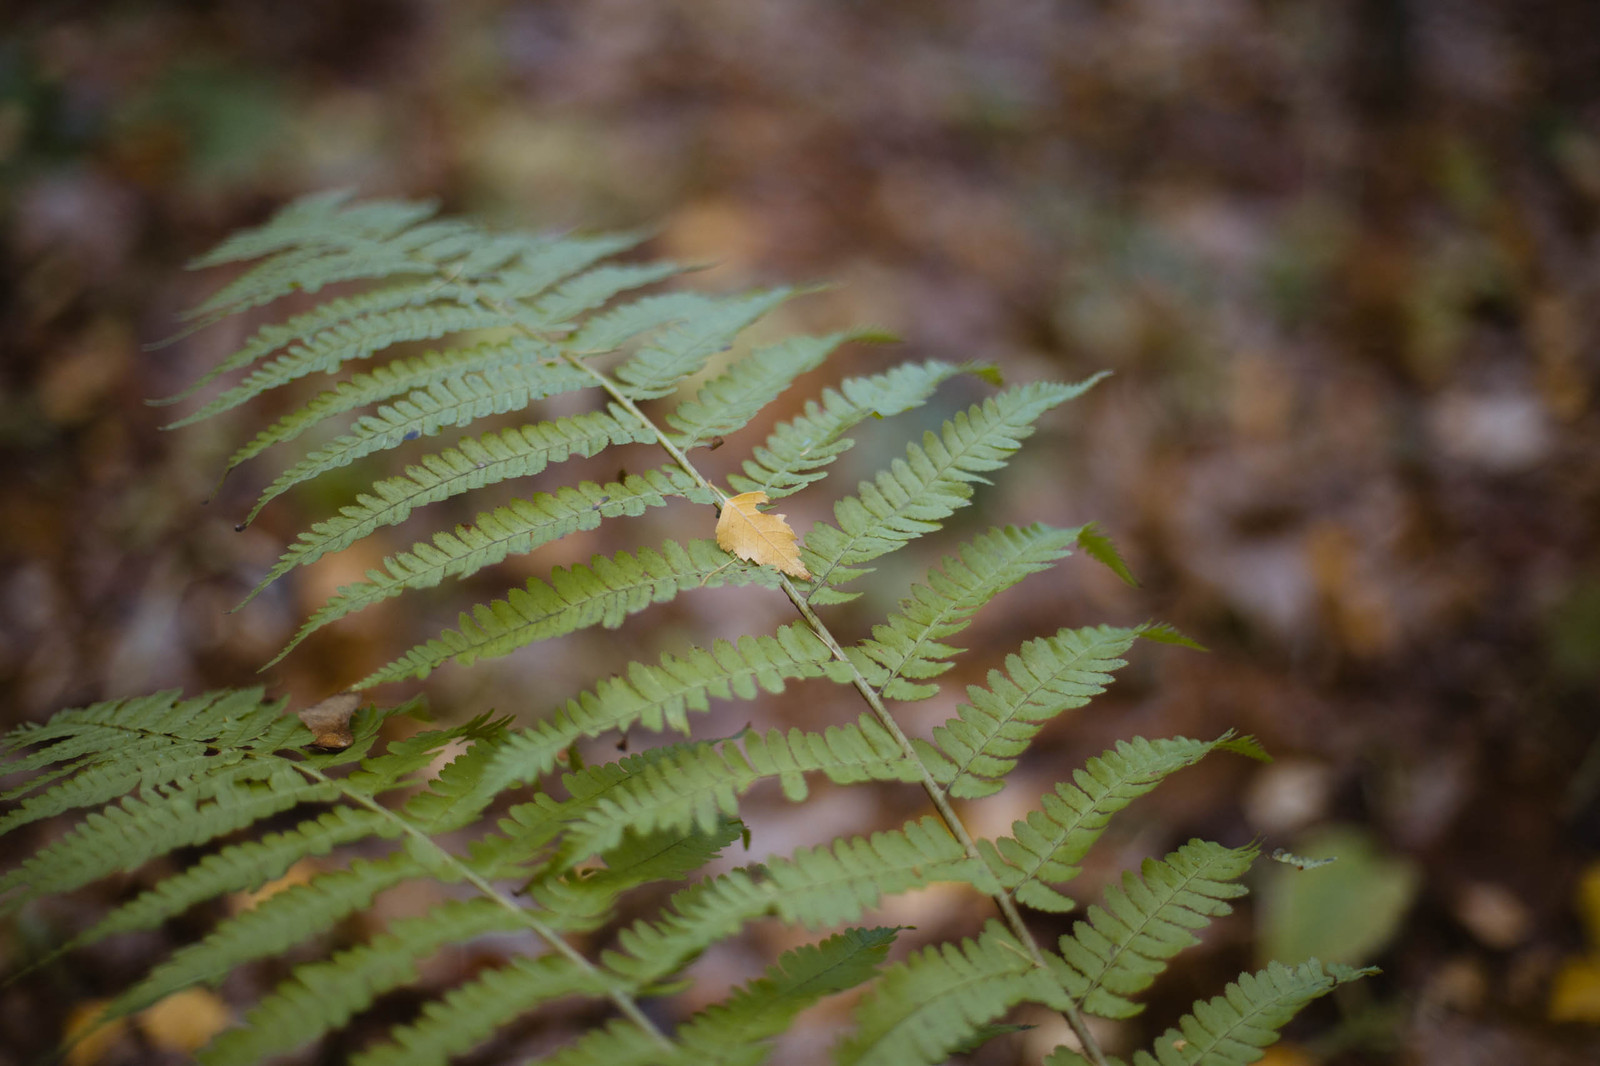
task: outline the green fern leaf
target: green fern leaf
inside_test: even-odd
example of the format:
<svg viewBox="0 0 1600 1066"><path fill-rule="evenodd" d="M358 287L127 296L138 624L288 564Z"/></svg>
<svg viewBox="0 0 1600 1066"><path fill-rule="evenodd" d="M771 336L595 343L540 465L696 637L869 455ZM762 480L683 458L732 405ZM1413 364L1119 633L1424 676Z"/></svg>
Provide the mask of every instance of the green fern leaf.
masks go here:
<svg viewBox="0 0 1600 1066"><path fill-rule="evenodd" d="M969 703L959 705L957 715L933 730L935 746L922 743L917 746L937 778L948 782L951 795L972 799L994 793L1044 724L1064 711L1083 706L1108 686L1112 672L1126 664L1122 656L1138 636L1139 630L1102 626L1060 630L1052 637L1029 640L1006 659L1006 673L990 670L987 688L968 686Z"/></svg>
<svg viewBox="0 0 1600 1066"><path fill-rule="evenodd" d="M70 833L29 858L0 879L0 894L9 894L4 901L7 910L39 896L70 891L122 870L131 870L175 848L198 845L300 804L335 799L338 791L326 782L310 780L290 764L232 763L191 782L137 798L128 796L121 803L91 814Z"/></svg>
<svg viewBox="0 0 1600 1066"><path fill-rule="evenodd" d="M784 1031L799 1012L824 996L858 986L872 978L885 958L898 930L883 927L871 929L850 929L814 944L785 952L761 977L738 990L726 1000L703 1010L680 1026L674 1038L701 1061L721 1063L757 1063L771 1050L760 1043Z"/></svg>
<svg viewBox="0 0 1600 1066"><path fill-rule="evenodd" d="M188 398L221 376L252 366L264 358L286 348L313 344L317 338L332 339L332 331L349 329L348 323L367 320L386 312L438 303L446 305L462 302L467 290L453 283L443 284L432 278L405 281L345 297L334 298L278 323L261 325L245 344L177 393L170 396L148 401L153 406L168 406Z"/></svg>
<svg viewBox="0 0 1600 1066"><path fill-rule="evenodd" d="M744 824L735 819L724 819L713 832L674 829L643 834L628 834L614 848L599 855L605 867L570 871L561 877L537 879L528 885L528 896L542 911L547 912L551 923L566 931L587 931L608 922L621 893L649 882L680 879L702 868L725 847L744 833Z"/></svg>
<svg viewBox="0 0 1600 1066"><path fill-rule="evenodd" d="M1072 934L1059 939L1060 954L1073 976L1065 985L1086 1012L1115 1019L1129 1017L1144 1009L1128 998L1146 989L1179 951L1200 942L1190 931L1232 911L1226 900L1246 894L1245 887L1235 883L1249 868L1260 849L1253 846L1233 850L1197 838L1159 861L1149 858L1142 866L1142 879L1126 872L1121 886L1107 887L1104 907L1091 906L1086 921L1075 922Z"/></svg>
<svg viewBox="0 0 1600 1066"><path fill-rule="evenodd" d="M577 354L596 354L596 349L571 344L571 335L576 327L574 320L601 306L620 294L634 290L682 273L686 268L669 260L644 263L604 264L585 271L564 282L552 292L538 297L533 304L538 321L552 323L546 328L568 334L563 349ZM472 298L489 303L502 303L514 300L523 300L540 292L548 282L540 283L550 273L542 264L533 268L530 277L515 273L500 277L492 276L475 285ZM594 254L586 256L583 266L601 257L638 243L641 234L624 234L617 237L588 238L579 247L589 246Z"/></svg>
<svg viewBox="0 0 1600 1066"><path fill-rule="evenodd" d="M920 767L901 753L894 738L870 716L863 716L858 722L813 733L795 729L746 738L742 747L732 742L671 744L591 772L604 775L604 787L579 791L573 774L564 779L574 798L552 809L552 815L566 825L562 848L550 868L560 871L617 845L626 831L640 833L695 829L706 833L722 818L738 817L738 798L759 780L777 778L789 800L800 803L806 795L805 773L822 773L840 785L868 781L919 781Z"/></svg>
<svg viewBox="0 0 1600 1066"><path fill-rule="evenodd" d="M695 648L682 655L663 654L658 667L631 663L625 676L614 676L565 704L549 721L536 728L539 747L554 754L577 739L640 726L652 732L673 730L686 735L689 731L687 711L707 712L710 699L752 699L784 691L785 681L826 676L847 680L834 665L830 649L801 622L782 626L772 636L742 637L736 642L716 641L710 650Z"/></svg>
<svg viewBox="0 0 1600 1066"><path fill-rule="evenodd" d="M898 611L873 629L873 637L858 644L859 651L872 663L864 673L886 698L901 700L923 699L936 693L939 686L911 681L940 675L950 667L949 657L962 651L941 642L964 629L975 612L1004 590L1069 554L1079 532L1034 525L1024 528L1008 527L993 529L960 548L958 555L945 557L901 603Z"/></svg>
<svg viewBox="0 0 1600 1066"><path fill-rule="evenodd" d="M666 467L602 486L587 481L552 494L538 493L528 500L514 500L490 513L478 515L471 526L458 526L453 533L436 533L431 543L417 542L410 551L386 558L383 570L368 570L367 581L343 587L302 626L295 636L266 666L270 667L316 630L351 613L411 589L432 587L448 576L465 578L516 553L526 553L576 531L595 528L602 519L642 513L646 508L664 505L670 497L683 497L709 504L709 497L677 467Z"/></svg>
<svg viewBox="0 0 1600 1066"><path fill-rule="evenodd" d="M484 486L539 473L551 462L562 462L574 456L592 456L614 444L633 443L651 439L654 435L618 409L505 429L458 442L456 446L424 457L400 475L374 483L371 494L360 494L355 502L342 508L339 516L314 525L296 541L244 602L295 567L309 565L329 553L343 549L380 528L404 521L415 508ZM453 558L466 557L483 545L464 530L456 538L475 544ZM509 533L495 538L514 541L516 533ZM434 545L450 553L446 544ZM528 551L531 547L508 550Z"/></svg>
<svg viewBox="0 0 1600 1066"><path fill-rule="evenodd" d="M563 347L578 356L598 355L616 351L629 342L656 332L668 326L691 320L715 305L716 297L694 292L675 292L645 296L591 316L570 334Z"/></svg>
<svg viewBox="0 0 1600 1066"><path fill-rule="evenodd" d="M388 836L399 830L389 818L366 809L340 805L287 831L265 835L259 840L229 845L185 870L167 878L114 911L70 946L83 947L111 935L154 928L205 900L219 898L228 893L252 890L282 875L295 862L306 857L326 854L337 846L365 838Z"/></svg>
<svg viewBox="0 0 1600 1066"><path fill-rule="evenodd" d="M984 401L945 423L940 434L926 433L921 445L909 444L906 457L859 486L858 495L840 500L833 510L837 524L817 523L808 534L803 555L808 569L817 579L817 589L810 598L816 604L840 602L853 597L834 588L868 572L859 565L897 549L918 536L938 529L944 518L968 503L974 482L987 482L984 474L1001 467L1033 431L1033 424L1043 413L1090 388L1098 377L1073 386L1045 383L1016 388Z"/></svg>
<svg viewBox="0 0 1600 1066"><path fill-rule="evenodd" d="M505 965L482 972L472 980L424 1006L421 1017L413 1023L390 1030L394 1043L377 1044L350 1058L351 1066L445 1066L453 1056L467 1052L514 1018L544 1002L570 995L601 996L608 990L604 974L578 965L566 956L549 954L513 959Z"/></svg>
<svg viewBox="0 0 1600 1066"><path fill-rule="evenodd" d="M656 733L670 729L688 735L687 711L708 711L711 699L755 699L763 692L781 692L786 680L826 676L845 684L851 679L847 669L834 661L828 647L802 624L782 626L772 637L741 637L737 643L715 642L711 650L694 649L682 656L662 654L659 667L631 664L626 676L614 677L572 700L536 726L514 733L498 746L478 785L488 794L534 780L554 768L560 755L578 739L625 731L638 725Z"/></svg>
<svg viewBox="0 0 1600 1066"><path fill-rule="evenodd" d="M423 677L446 661L467 664L481 658L503 655L534 642L595 625L616 628L626 617L656 602L665 602L687 588L754 584L777 588L782 576L770 568L739 564L708 539L666 543L658 550L645 549L635 554L620 552L611 557L596 556L589 564L557 569L548 582L531 578L524 590L515 590L505 599L475 608L471 616L462 615L459 630L449 630L357 683L356 689L408 677Z"/></svg>
<svg viewBox="0 0 1600 1066"><path fill-rule="evenodd" d="M846 379L836 389L824 389L821 402L807 401L802 415L779 425L743 465L744 474L730 474L728 482L737 492L764 491L773 499L788 495L825 476L821 470L854 445L843 433L867 418L885 418L921 405L942 382L970 368L931 360L922 364L904 365L880 375Z"/></svg>
<svg viewBox="0 0 1600 1066"><path fill-rule="evenodd" d="M1168 775L1194 763L1217 748L1234 749L1237 742L1230 732L1209 743L1185 738L1121 741L1074 773L1075 785L1061 782L1041 799L1041 807L1013 824L1013 836L977 843L995 875L1001 878L1018 902L1044 910L1063 911L1071 909L1074 903L1048 885L1069 881L1081 871L1078 864L1116 811L1157 786Z"/></svg>
<svg viewBox="0 0 1600 1066"><path fill-rule="evenodd" d="M941 1063L956 1048L968 1044L976 1031L1020 1002L1037 1002L1065 1010L1067 998L1047 971L1035 965L1027 951L998 922L990 921L978 939L928 947L887 970L855 1013L856 1029L835 1049L835 1061L842 1066L867 1062L889 1066Z"/></svg>
<svg viewBox="0 0 1600 1066"><path fill-rule="evenodd" d="M829 844L798 850L791 858L769 860L762 868L769 904L784 920L815 928L857 920L867 910L876 906L884 896L911 891L939 881L966 882L989 894L1000 890L979 861L972 859L938 819L930 816L896 830L873 833L870 837L842 837Z"/></svg>
<svg viewBox="0 0 1600 1066"><path fill-rule="evenodd" d="M1086 554L1100 562L1108 568L1131 587L1138 587L1138 583L1124 562L1114 544L1099 528L1096 523L1090 523L1084 527L1080 536L1079 544Z"/></svg>
<svg viewBox="0 0 1600 1066"><path fill-rule="evenodd" d="M551 377L548 395L594 387L594 378L584 370L556 362L560 355L551 344L537 337L515 336L505 340L489 341L469 347L430 352L416 358L395 360L368 373L357 374L313 398L258 434L229 458L225 468L230 471L273 445L294 439L313 427L354 409L382 403L462 374L505 365L540 364Z"/></svg>
<svg viewBox="0 0 1600 1066"><path fill-rule="evenodd" d="M249 366L285 347L293 350L249 386L229 390L228 402L207 404L208 415L235 406L264 391L318 370L328 371L401 341L430 339L470 329L515 325L534 332L567 328L567 320L629 289L659 281L682 270L673 263L607 266L586 271L539 300L533 310L519 304L599 259L637 244L637 235L619 234L590 238L568 238L553 242L522 238L493 239L450 269L449 276L401 283L349 297L337 298L279 324L263 325L244 346L176 395L156 402L160 406L180 401L222 375ZM520 255L516 263L480 277L495 259ZM205 416L197 412L175 425L196 421Z"/></svg>
<svg viewBox="0 0 1600 1066"><path fill-rule="evenodd" d="M699 372L711 356L729 347L738 333L794 294L792 289L782 288L736 298L713 300L706 298L706 305L698 313L656 336L612 374L621 385L623 393L634 401L664 396L676 390L683 379ZM575 337L572 342L575 349L582 341Z"/></svg>
<svg viewBox="0 0 1600 1066"><path fill-rule="evenodd" d="M705 1066L703 1058L689 1053L666 1041L660 1034L645 1031L626 1019L616 1019L601 1027L591 1029L581 1038L552 1054L536 1060L539 1066Z"/></svg>
<svg viewBox="0 0 1600 1066"><path fill-rule="evenodd" d="M820 366L841 343L856 338L852 333L837 333L821 337L795 337L760 349L733 364L729 369L706 383L692 400L687 400L666 416L666 422L678 431L670 440L684 452L714 441L716 437L739 430L802 374Z"/></svg>
<svg viewBox="0 0 1600 1066"><path fill-rule="evenodd" d="M302 245L274 254L258 263L185 316L205 321L259 307L296 292L315 292L334 283L438 273L440 264L460 255L470 239L471 228L459 222L424 222L393 234L377 238L335 227L321 243Z"/></svg>
<svg viewBox="0 0 1600 1066"><path fill-rule="evenodd" d="M201 1066L244 1066L299 1049L367 1008L377 996L418 979L417 961L447 946L467 943L476 937L496 933L509 933L524 928L521 917L508 911L495 900L482 897L441 902L422 916L399 919L386 932L359 946L339 953L328 960L301 965L271 993L250 1010L243 1025L222 1033L196 1056Z"/></svg>
<svg viewBox="0 0 1600 1066"><path fill-rule="evenodd" d="M276 893L254 907L218 925L205 939L183 947L152 970L144 979L115 998L106 1010L107 1019L134 1013L176 991L203 981L215 983L246 961L280 954L297 944L322 933L353 912L368 905L376 893L424 872L419 862L410 855L401 851L374 862L357 857L346 869L327 874Z"/></svg>
<svg viewBox="0 0 1600 1066"><path fill-rule="evenodd" d="M294 735L293 723L282 720L282 703L263 705L259 690L180 701L170 692L139 699L98 704L79 710L61 712L45 727L22 726L3 739L7 753L31 745L47 745L32 756L0 762L0 773L34 772L53 763L62 764L63 775L29 781L9 799L31 789L39 790L0 819L0 834L72 810L104 804L137 790L150 791L191 781L215 770L220 734L240 735L232 716L243 715L257 735L245 743L274 745Z"/></svg>
<svg viewBox="0 0 1600 1066"><path fill-rule="evenodd" d="M552 391L562 391L563 374L538 365L499 366L439 382L358 420L347 434L314 451L280 475L261 495L245 520L251 523L266 504L293 486L354 462L376 451L392 448L417 437L433 435L446 426L464 426L476 419L523 408Z"/></svg>
<svg viewBox="0 0 1600 1066"><path fill-rule="evenodd" d="M431 201L372 200L346 206L354 192L348 188L305 195L282 207L264 224L233 233L212 250L192 259L188 269L199 269L258 258L288 249L308 245L316 246L330 240L330 234L353 235L368 239L382 238L431 217L437 211L437 204Z"/></svg>
<svg viewBox="0 0 1600 1066"><path fill-rule="evenodd" d="M771 894L744 870L734 870L678 891L670 900L669 910L654 919L642 919L618 931L617 948L603 950L599 958L607 969L626 978L635 988L647 988L676 971L711 945L736 933L744 924L767 911Z"/></svg>
<svg viewBox="0 0 1600 1066"><path fill-rule="evenodd" d="M1237 982L1229 984L1224 995L1195 1003L1193 1013L1184 1016L1175 1028L1170 1028L1154 1043L1154 1054L1142 1050L1134 1053L1133 1066L1243 1066L1261 1059L1264 1048L1277 1041L1281 1029L1306 1005L1344 983L1377 973L1376 968L1357 969L1312 959L1292 968L1276 962L1253 974L1242 974ZM1087 1066L1087 1059L1070 1049L1060 1048L1046 1060L1048 1066Z"/></svg>
<svg viewBox="0 0 1600 1066"><path fill-rule="evenodd" d="M236 408L266 392L318 372L335 372L345 363L362 359L393 345L471 331L512 328L524 319L506 310L436 303L417 307L404 307L367 315L325 331L254 369L246 378L191 413L164 426L169 430L191 425ZM433 353L428 357L396 362L372 374L358 376L342 393L324 393L314 408L297 410L236 453L228 463L229 470L278 440L287 440L333 414L408 391L402 383L412 378L414 390L470 369L550 357L549 345L522 338Z"/></svg>

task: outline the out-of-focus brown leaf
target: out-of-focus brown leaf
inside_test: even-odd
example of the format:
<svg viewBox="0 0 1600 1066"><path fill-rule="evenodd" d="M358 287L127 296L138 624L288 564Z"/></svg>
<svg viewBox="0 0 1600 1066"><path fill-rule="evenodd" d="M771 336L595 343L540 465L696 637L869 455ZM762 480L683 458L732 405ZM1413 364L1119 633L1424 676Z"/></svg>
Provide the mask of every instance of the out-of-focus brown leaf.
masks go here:
<svg viewBox="0 0 1600 1066"><path fill-rule="evenodd" d="M800 558L797 536L782 514L766 514L756 509L770 499L765 492L756 491L739 494L728 499L724 505L716 527L716 539L719 546L740 558L762 565L770 565L789 575L808 580L811 575Z"/></svg>
<svg viewBox="0 0 1600 1066"><path fill-rule="evenodd" d="M81 1034L87 1034L68 1048L63 1060L67 1066L93 1066L106 1058L127 1033L128 1019L118 1018L98 1028L94 1028L110 1000L94 999L77 1004L70 1010L64 1026L63 1043L71 1042Z"/></svg>
<svg viewBox="0 0 1600 1066"><path fill-rule="evenodd" d="M346 749L352 744L354 739L349 727L349 721L360 702L360 696L353 692L343 692L327 698L298 712L298 716L315 737L311 746L327 751L337 751Z"/></svg>
<svg viewBox="0 0 1600 1066"><path fill-rule="evenodd" d="M205 988L191 987L168 996L137 1015L139 1026L153 1046L157 1049L190 1053L205 1045L231 1022L231 1011L216 994Z"/></svg>

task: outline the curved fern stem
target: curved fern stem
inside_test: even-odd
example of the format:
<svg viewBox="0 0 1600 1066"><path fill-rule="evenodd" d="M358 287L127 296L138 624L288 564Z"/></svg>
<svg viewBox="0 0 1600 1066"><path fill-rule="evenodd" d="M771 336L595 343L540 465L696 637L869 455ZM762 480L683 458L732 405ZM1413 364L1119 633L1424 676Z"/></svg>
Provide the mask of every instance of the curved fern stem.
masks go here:
<svg viewBox="0 0 1600 1066"><path fill-rule="evenodd" d="M605 990L606 996L625 1016L664 1048L672 1048L672 1043L653 1023L628 991L626 985L592 963L555 930L542 921L532 912L508 897L468 864L438 844L431 835L363 793L343 787L342 783L312 768L300 767L309 776L321 778L344 793L347 797L380 817L392 820L405 838L413 854L430 867L446 869L510 914L584 974L595 979Z"/></svg>
<svg viewBox="0 0 1600 1066"><path fill-rule="evenodd" d="M970 858L983 862L983 858L972 836L949 801L948 797L920 756L916 748L888 710L878 692L861 672L813 610L806 598L788 577L784 577L781 584L791 602L839 661L850 665L853 685L868 704L876 718L895 739L904 754L920 771L922 786L941 819ZM1002 891L992 895L1008 927L1028 952L1035 966L1042 970L1050 970L1043 954L1008 892ZM1076 1004L1068 1002L1062 1012L1093 1066L1108 1066L1105 1057Z"/></svg>

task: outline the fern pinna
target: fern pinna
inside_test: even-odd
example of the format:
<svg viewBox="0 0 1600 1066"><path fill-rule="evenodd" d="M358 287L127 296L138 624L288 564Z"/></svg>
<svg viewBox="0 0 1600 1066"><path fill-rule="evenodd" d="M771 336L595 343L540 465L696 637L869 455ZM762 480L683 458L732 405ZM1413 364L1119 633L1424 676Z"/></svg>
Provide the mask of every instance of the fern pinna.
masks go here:
<svg viewBox="0 0 1600 1066"><path fill-rule="evenodd" d="M827 625L828 608L858 596L876 561L941 528L1027 439L1040 419L1094 382L1003 387L915 441L806 533L795 560L732 556L716 539L666 539L557 569L461 616L460 623L352 684L356 692L603 625L703 586L758 585L788 597L799 617L773 631L639 661L525 725L482 717L385 741L384 724L419 708L368 706L314 747L299 720L258 691L150 695L68 711L6 737L9 809L0 832L78 810L88 815L0 878L8 913L172 854L201 854L44 958L159 924L211 899L260 887L315 855L321 872L233 916L162 961L105 1007L106 1020L134 1014L179 990L292 949L305 961L198 1054L203 1064L252 1063L316 1044L389 991L413 985L430 955L477 938L520 937L518 953L447 991L350 1060L367 1066L447 1062L543 1004L580 997L609 1007L611 1015L539 1061L568 1064L759 1062L799 1012L822 997L855 988L854 1022L833 1047L838 1063L934 1063L1003 1031L1006 1014L1026 1002L1061 1012L1075 1036L1049 1063L1110 1063L1085 1020L1137 1013L1137 997L1210 919L1227 912L1256 849L1194 841L1130 874L1054 941L1040 933L1076 904L1062 890L1117 810L1213 751L1261 755L1249 737L1131 739L1092 759L995 840L969 832L955 804L997 793L1047 723L1101 693L1136 639L1183 640L1164 626L1071 628L1024 642L925 740L901 728L907 703L932 697L960 649L949 643L998 592L1082 549L1123 572L1112 548L1093 528L998 527L951 547L864 640L844 641ZM662 465L600 483L578 480L501 504L392 556L316 610L288 645L378 601L469 575L568 535L680 499L720 510L731 498L692 457L737 431L854 333L793 337L707 368L749 326L792 294L635 294L679 271L672 263L615 261L639 239L506 236L435 218L426 204L306 198L198 260L201 266L260 260L191 314L193 328L335 283L370 283L260 329L177 401L228 373L239 379L177 425L219 415L310 374L348 374L245 442L230 468L317 430L320 441L272 478L250 516L289 488L404 443L464 429L299 535L260 587L438 502L620 445L654 445ZM819 488L858 424L915 408L952 376L993 372L931 360L841 381L777 424L726 479L743 504ZM818 775L835 783L902 782L923 788L930 812L898 829L816 842L784 857L707 876L704 866L741 837L740 797L765 778L799 804ZM1312 961L1250 973L1185 1018L1134 1063L1249 1063L1302 1005L1361 973ZM674 1024L652 1000L672 993L697 955L763 917L829 934L778 957L764 973ZM960 942L930 943L888 962L899 929L859 925L886 896L957 881L992 899L993 917ZM754 700L801 680L843 691L815 730L750 728L730 738L693 739L690 716L718 700ZM312 949L381 891L421 878L449 885L449 900L319 959ZM582 765L577 743L619 733L682 735L609 762ZM662 908L619 919L631 891L650 884L677 889ZM582 390L594 397L579 413L541 419L539 401ZM440 348L381 361L397 345L427 340Z"/></svg>

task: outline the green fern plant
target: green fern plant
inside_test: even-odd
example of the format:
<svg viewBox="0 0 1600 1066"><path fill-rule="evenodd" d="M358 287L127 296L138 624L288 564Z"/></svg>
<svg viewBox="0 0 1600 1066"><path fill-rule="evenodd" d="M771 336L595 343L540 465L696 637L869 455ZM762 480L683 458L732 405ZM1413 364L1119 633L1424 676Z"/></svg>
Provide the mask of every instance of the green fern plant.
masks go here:
<svg viewBox="0 0 1600 1066"><path fill-rule="evenodd" d="M88 814L0 877L7 914L167 856L179 867L32 966L115 935L151 929L210 900L260 887L311 856L323 872L227 919L157 964L105 1008L116 1019L264 958L297 952L290 975L198 1055L204 1064L253 1063L314 1044L391 991L418 983L420 963L446 947L486 937L520 937L521 953L447 991L350 1061L367 1066L448 1062L540 1006L574 997L608 1006L611 1017L539 1061L568 1064L759 1062L799 1012L823 997L855 989L854 1021L833 1050L838 1063L936 1063L1005 1029L1006 1014L1024 1002L1062 1013L1077 1039L1048 1062L1109 1064L1086 1019L1133 1016L1138 996L1234 897L1257 849L1194 841L1126 876L1062 936L1042 934L1075 904L1062 890L1117 810L1216 750L1262 758L1251 738L1125 740L1072 773L996 840L973 834L956 806L1000 791L1043 727L1102 692L1137 638L1184 643L1166 626L1069 628L1024 642L925 740L905 732L906 704L933 696L961 650L950 643L999 592L1081 550L1127 573L1095 528L996 527L955 546L863 640L844 640L827 619L885 556L941 529L1056 407L1094 384L1005 387L915 440L804 535L799 579L703 539L666 538L535 577L352 685L355 692L601 626L706 586L757 586L788 598L798 617L774 630L635 663L526 724L483 717L398 738L384 727L422 707L366 705L311 745L300 721L258 690L154 695L71 710L6 736L3 773L19 776L0 833L76 811ZM284 651L364 606L475 573L568 535L681 499L712 515L730 499L698 459L857 333L794 337L711 366L743 330L793 293L636 295L682 268L614 259L639 239L507 236L435 218L427 204L306 198L198 260L198 266L260 260L191 314L192 328L336 283L369 283L262 328L176 401L229 373L240 379L176 425L212 418L314 373L345 375L240 446L228 468L308 434L319 439L271 481L250 516L286 490L379 452L462 429L300 535L255 590L405 520L420 508L627 444L654 446L663 465L602 483L568 478L393 554L310 616ZM858 424L913 409L953 376L993 371L932 361L839 381L781 422L725 478L734 493L816 493ZM787 856L708 875L706 865L745 835L740 797L770 778L794 804L821 778L838 784L920 785L928 810L898 829L818 841ZM1364 972L1310 961L1249 974L1186 1017L1134 1063L1250 1063L1302 1005ZM776 959L765 973L672 1025L650 1001L679 989L694 958L764 917L827 935ZM966 940L923 945L889 963L900 929L860 925L887 896L954 881L991 900L992 916ZM819 687L819 727L694 739L691 718L717 700L757 700L800 680ZM385 890L424 878L448 886L447 901L320 958L334 928ZM579 743L624 733L661 742L607 762L584 765ZM541 419L539 401L580 390L593 399L581 413ZM618 917L650 885L675 893L639 917ZM448 340L426 354L393 355L397 345Z"/></svg>

